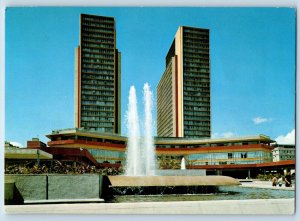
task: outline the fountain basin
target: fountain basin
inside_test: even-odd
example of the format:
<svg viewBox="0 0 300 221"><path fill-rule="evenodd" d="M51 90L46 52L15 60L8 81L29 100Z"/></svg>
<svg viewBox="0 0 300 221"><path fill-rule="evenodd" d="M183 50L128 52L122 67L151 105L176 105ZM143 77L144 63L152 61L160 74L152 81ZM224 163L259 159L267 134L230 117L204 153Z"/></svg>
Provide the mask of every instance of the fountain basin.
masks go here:
<svg viewBox="0 0 300 221"><path fill-rule="evenodd" d="M223 176L107 176L103 185L103 193L105 193L104 199L109 200L115 196L122 195L151 195L186 194L210 194L218 192L219 186L227 186L240 185L239 181L231 177Z"/></svg>
<svg viewBox="0 0 300 221"><path fill-rule="evenodd" d="M165 186L221 186L236 185L240 185L239 181L231 177L225 176L108 176L109 182L110 182L109 187L144 187Z"/></svg>

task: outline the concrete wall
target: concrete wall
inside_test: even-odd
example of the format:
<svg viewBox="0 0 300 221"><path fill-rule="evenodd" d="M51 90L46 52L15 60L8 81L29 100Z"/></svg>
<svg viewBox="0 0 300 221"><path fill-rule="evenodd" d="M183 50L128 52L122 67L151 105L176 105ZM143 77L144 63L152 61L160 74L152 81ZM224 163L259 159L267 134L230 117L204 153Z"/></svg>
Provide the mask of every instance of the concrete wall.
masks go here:
<svg viewBox="0 0 300 221"><path fill-rule="evenodd" d="M100 176L95 174L96 175L48 175L48 199L77 199L98 198L101 196L101 185L100 180L101 182Z"/></svg>
<svg viewBox="0 0 300 221"><path fill-rule="evenodd" d="M102 182L103 178L101 175L93 174L89 174L87 175L5 175L5 198L6 202L11 201L11 198L15 198L14 197L15 190L20 193L21 197L25 200L31 200L64 199L81 199L100 198L102 194Z"/></svg>
<svg viewBox="0 0 300 221"><path fill-rule="evenodd" d="M47 194L46 187L47 186L46 181L47 178L46 175L5 175L5 182L14 182L16 187L22 196L24 200L31 200L46 199Z"/></svg>

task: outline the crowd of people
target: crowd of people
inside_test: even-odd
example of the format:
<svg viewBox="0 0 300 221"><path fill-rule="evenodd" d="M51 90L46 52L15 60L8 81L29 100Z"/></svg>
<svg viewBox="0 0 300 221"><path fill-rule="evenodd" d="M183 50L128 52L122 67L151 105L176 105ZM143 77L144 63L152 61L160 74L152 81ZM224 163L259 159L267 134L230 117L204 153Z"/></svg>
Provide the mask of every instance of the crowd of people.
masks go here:
<svg viewBox="0 0 300 221"><path fill-rule="evenodd" d="M284 176L276 177L275 175L272 179L272 186L276 187L278 185L280 188L284 183L286 187L292 187L292 178L291 171L287 171L286 175Z"/></svg>

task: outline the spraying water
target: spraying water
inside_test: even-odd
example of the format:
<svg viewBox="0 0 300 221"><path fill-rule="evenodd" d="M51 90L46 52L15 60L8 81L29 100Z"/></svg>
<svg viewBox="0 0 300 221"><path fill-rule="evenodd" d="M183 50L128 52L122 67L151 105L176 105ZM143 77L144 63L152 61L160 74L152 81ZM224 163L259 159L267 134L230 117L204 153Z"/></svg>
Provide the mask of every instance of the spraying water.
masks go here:
<svg viewBox="0 0 300 221"><path fill-rule="evenodd" d="M136 92L134 86L131 86L129 94L129 99L127 116L128 138L127 150L126 163L126 169L125 174L130 176L153 175L155 174L155 148L153 142L153 136L152 132L153 124L152 114L153 104L153 97L148 82L144 86L144 101L145 109L144 132L144 136L143 141L140 136L139 124L139 120L137 108L137 103Z"/></svg>
<svg viewBox="0 0 300 221"><path fill-rule="evenodd" d="M139 146L140 135L139 126L139 121L137 107L137 103L135 87L133 86L130 87L129 98L127 117L128 137L127 157L126 158L126 175L142 175L141 161L139 157L141 157Z"/></svg>
<svg viewBox="0 0 300 221"><path fill-rule="evenodd" d="M184 156L181 161L181 170L185 170L186 168L186 164Z"/></svg>
<svg viewBox="0 0 300 221"><path fill-rule="evenodd" d="M145 132L144 145L145 165L145 175L154 175L155 171L155 148L153 142L153 136L152 132L153 124L152 114L153 104L153 98L152 93L150 89L149 83L145 83L147 84L144 84L144 101L145 109L144 107L145 115Z"/></svg>

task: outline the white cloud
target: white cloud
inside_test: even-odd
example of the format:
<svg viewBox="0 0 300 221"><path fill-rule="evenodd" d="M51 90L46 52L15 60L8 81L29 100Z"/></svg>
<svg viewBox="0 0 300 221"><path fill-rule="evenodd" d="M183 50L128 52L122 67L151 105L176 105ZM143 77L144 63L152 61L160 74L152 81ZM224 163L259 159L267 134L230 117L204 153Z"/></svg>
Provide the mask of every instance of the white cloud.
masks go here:
<svg viewBox="0 0 300 221"><path fill-rule="evenodd" d="M227 131L229 132L219 133L214 133L212 134L212 138L228 138L236 136L233 132Z"/></svg>
<svg viewBox="0 0 300 221"><path fill-rule="evenodd" d="M276 138L275 141L279 144L295 144L295 129L293 129L293 130L285 135L281 135Z"/></svg>
<svg viewBox="0 0 300 221"><path fill-rule="evenodd" d="M13 146L17 146L18 147L23 148L22 144L21 143L12 141L12 142L9 143L13 145Z"/></svg>
<svg viewBox="0 0 300 221"><path fill-rule="evenodd" d="M259 124L269 122L270 122L274 119L270 118L256 117L252 119L252 120L254 124Z"/></svg>

